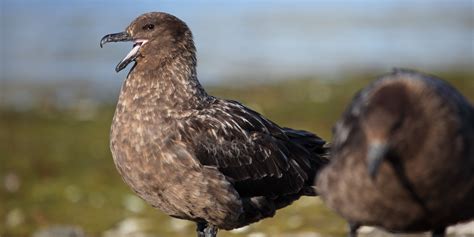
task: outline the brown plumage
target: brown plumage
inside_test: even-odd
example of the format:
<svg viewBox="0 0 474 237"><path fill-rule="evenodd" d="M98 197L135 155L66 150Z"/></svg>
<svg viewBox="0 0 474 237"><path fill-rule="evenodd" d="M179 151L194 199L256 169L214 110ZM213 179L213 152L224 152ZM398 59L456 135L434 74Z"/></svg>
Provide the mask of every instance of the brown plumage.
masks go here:
<svg viewBox="0 0 474 237"><path fill-rule="evenodd" d="M317 182L318 191L325 203L350 222L352 236L356 234L356 229L361 225L379 226L393 232L409 232L432 231L433 235L444 235L444 231L447 226L474 218L474 110L471 104L455 89L440 79L413 71L400 69L382 77L358 93L336 126L331 151L331 163L320 172Z"/></svg>
<svg viewBox="0 0 474 237"><path fill-rule="evenodd" d="M116 66L119 72L131 62L136 61L122 87L111 130L111 150L117 169L127 184L148 203L173 217L195 221L198 225L198 236L214 236L219 228L228 230L246 225L274 215L275 211L290 204L303 195L316 195L313 188L314 178L320 167L326 163L324 141L312 133L280 127L254 111L235 101L218 99L207 94L198 81L196 73L196 52L191 32L184 22L169 14L155 12L142 15L132 22L125 32L107 35L101 40L101 44L119 41L135 41L134 49Z"/></svg>

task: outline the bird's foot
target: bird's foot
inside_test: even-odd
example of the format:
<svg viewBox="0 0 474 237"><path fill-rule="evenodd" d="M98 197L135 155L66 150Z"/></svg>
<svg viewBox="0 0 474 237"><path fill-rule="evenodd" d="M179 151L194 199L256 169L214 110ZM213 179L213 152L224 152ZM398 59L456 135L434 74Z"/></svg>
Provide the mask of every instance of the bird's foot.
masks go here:
<svg viewBox="0 0 474 237"><path fill-rule="evenodd" d="M349 223L349 232L348 237L357 237L357 230L359 229L360 225L356 223L350 222Z"/></svg>
<svg viewBox="0 0 474 237"><path fill-rule="evenodd" d="M432 237L444 237L445 235L445 233L446 227L443 227L435 229L432 231Z"/></svg>

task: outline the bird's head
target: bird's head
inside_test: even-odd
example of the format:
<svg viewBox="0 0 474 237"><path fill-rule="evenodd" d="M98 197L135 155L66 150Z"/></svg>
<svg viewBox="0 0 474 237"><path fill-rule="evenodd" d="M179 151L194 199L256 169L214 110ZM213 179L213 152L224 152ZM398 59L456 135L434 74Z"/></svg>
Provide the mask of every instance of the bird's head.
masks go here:
<svg viewBox="0 0 474 237"><path fill-rule="evenodd" d="M148 60L155 60L157 64L166 59L175 57L179 53L187 52L189 56L194 57L195 49L191 32L185 23L176 17L166 13L160 12L152 12L143 14L137 18L128 26L124 32L109 34L103 37L100 42L101 47L105 44L111 42L130 41L134 42L133 48L119 63L116 67L116 72L120 71L133 61Z"/></svg>
<svg viewBox="0 0 474 237"><path fill-rule="evenodd" d="M361 124L367 140L367 152L366 156L369 175L373 178L375 178L382 162L390 156L395 156L399 152L405 152L407 148L403 145L409 143L417 144L416 139L422 135L414 133L419 132L418 126L420 123L417 119L417 114L422 112L417 110L418 103L416 93L410 84L403 80L384 80L369 93L361 120Z"/></svg>

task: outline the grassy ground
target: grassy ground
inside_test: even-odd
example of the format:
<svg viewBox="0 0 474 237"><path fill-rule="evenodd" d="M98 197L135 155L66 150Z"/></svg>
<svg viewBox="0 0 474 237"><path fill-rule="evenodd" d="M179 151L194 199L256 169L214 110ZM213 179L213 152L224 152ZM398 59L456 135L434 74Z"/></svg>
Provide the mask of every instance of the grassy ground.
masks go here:
<svg viewBox="0 0 474 237"><path fill-rule="evenodd" d="M193 236L195 226L176 221L146 205L127 188L115 170L108 146L108 134L114 106L103 105L94 109L94 113L86 119L74 110L61 111L44 107L24 112L17 112L4 108L0 110L0 236L29 236L38 228L54 225L73 225L82 227L89 236L102 236L105 231L114 227L122 220L132 217L142 218L144 231L162 236ZM221 97L239 100L281 125L312 131L329 140L332 126L354 93L368 82L374 75L362 75L339 82L324 82L312 79L296 80L267 85L209 88L210 93ZM317 232L324 236L343 236L345 232L345 223L323 206L318 198L304 198L290 207L279 211L275 218L262 221L241 232L222 232L222 236L245 236L249 233L262 232L272 236L282 233ZM473 101L474 97L474 78L472 73L441 74Z"/></svg>

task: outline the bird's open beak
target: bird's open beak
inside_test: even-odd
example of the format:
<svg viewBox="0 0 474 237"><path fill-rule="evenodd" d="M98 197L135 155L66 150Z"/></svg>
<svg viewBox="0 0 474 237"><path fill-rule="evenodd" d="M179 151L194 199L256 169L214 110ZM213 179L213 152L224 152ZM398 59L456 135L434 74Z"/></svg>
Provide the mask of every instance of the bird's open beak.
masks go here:
<svg viewBox="0 0 474 237"><path fill-rule="evenodd" d="M126 66L137 58L139 54L139 48L148 41L146 40L134 40L132 36L126 32L119 32L121 33L109 34L107 35L102 38L100 42L100 47L102 48L104 44L111 42L115 42L134 41L135 43L133 46L132 50L118 63L115 69L117 73L118 72L125 68Z"/></svg>
<svg viewBox="0 0 474 237"><path fill-rule="evenodd" d="M379 168L387 154L389 150L389 146L387 143L383 142L372 142L374 143L370 143L368 147L367 156L368 172L371 178L374 179L377 175Z"/></svg>

